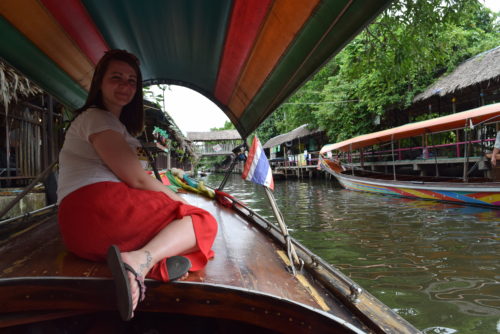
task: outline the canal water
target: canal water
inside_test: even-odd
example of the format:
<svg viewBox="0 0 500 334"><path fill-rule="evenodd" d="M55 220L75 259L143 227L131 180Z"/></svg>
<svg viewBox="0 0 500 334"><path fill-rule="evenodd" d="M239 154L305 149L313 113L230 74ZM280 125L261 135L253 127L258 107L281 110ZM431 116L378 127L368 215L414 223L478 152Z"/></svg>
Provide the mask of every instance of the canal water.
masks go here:
<svg viewBox="0 0 500 334"><path fill-rule="evenodd" d="M500 211L356 192L345 190L332 180L318 179L275 181L275 196L289 228L292 236L312 251L339 269L423 332L444 334L461 333L500 333L500 240L498 234ZM224 190L246 203L264 217L272 219L273 215L262 187L242 180L240 175L233 174L229 180ZM204 178L207 184L217 188L223 178L222 174L211 174Z"/></svg>

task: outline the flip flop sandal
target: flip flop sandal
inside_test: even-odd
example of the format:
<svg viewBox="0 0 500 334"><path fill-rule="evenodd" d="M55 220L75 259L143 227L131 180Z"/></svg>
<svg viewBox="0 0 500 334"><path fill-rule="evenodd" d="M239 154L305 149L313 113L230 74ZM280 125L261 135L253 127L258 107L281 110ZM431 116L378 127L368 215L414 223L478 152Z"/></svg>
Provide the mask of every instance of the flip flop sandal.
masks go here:
<svg viewBox="0 0 500 334"><path fill-rule="evenodd" d="M121 255L119 249L116 245L112 245L108 250L107 259L108 266L112 273L115 284L116 297L118 309L123 320L126 321L130 320L133 316L133 304L131 291L128 277L127 270L133 274L138 284L140 292L140 301L144 300L145 296L145 291L144 278L140 275L136 273L134 269L122 261Z"/></svg>
<svg viewBox="0 0 500 334"><path fill-rule="evenodd" d="M138 303L139 302L142 302L145 298L146 287L144 281L145 277L141 275L136 272L131 266L126 263L124 263L124 265L125 269L129 271L133 274L136 281L138 285L140 294Z"/></svg>
<svg viewBox="0 0 500 334"><path fill-rule="evenodd" d="M167 258L166 263L166 267L168 275L168 280L171 281L176 280L184 276L188 271L191 267L191 263L189 259L185 257L181 256L175 256Z"/></svg>

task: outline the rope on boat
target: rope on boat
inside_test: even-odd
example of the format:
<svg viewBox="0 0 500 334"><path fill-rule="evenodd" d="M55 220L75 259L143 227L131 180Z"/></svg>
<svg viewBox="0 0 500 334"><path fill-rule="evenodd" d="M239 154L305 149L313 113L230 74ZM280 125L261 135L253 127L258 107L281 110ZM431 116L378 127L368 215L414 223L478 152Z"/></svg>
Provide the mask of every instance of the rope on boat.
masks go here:
<svg viewBox="0 0 500 334"><path fill-rule="evenodd" d="M215 192L215 200L220 204L225 207L230 208L232 207L234 202L237 202L236 198L227 193L216 189Z"/></svg>
<svg viewBox="0 0 500 334"><path fill-rule="evenodd" d="M268 198L271 204L272 209L278 222L281 232L284 238L286 243L287 253L288 258L290 262L290 268L294 276L296 275L296 271L295 266L299 266L299 270L302 270L304 263L297 255L295 248L291 241L291 238L288 232L288 229L286 225L282 214L278 207L275 199L271 191L268 187L264 186L265 191Z"/></svg>

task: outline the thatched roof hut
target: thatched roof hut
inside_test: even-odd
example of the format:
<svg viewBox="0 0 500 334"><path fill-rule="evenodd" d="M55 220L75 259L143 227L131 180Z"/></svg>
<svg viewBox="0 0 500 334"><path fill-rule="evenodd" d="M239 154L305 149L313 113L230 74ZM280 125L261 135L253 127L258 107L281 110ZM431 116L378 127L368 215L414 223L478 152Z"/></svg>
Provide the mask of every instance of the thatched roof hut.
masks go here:
<svg viewBox="0 0 500 334"><path fill-rule="evenodd" d="M220 131L200 132L187 132L187 139L193 142L216 141L225 141L242 140L241 136L237 130L218 130Z"/></svg>
<svg viewBox="0 0 500 334"><path fill-rule="evenodd" d="M481 53L465 61L457 67L449 74L441 77L424 91L415 97L412 105L402 112L396 110L395 112L387 111L385 119L394 121L385 127L393 127L415 121L424 115L441 116L472 109L485 105L500 102L500 46L489 50Z"/></svg>
<svg viewBox="0 0 500 334"><path fill-rule="evenodd" d="M427 99L435 95L442 97L474 85L478 85L482 83L488 86L493 82L500 82L500 46L495 48L479 54L467 60L460 65L450 74L440 78L423 92L414 98L414 102L416 102Z"/></svg>
<svg viewBox="0 0 500 334"><path fill-rule="evenodd" d="M302 138L316 134L320 133L322 130L308 130L308 124L304 124L299 127L287 133L276 136L267 141L263 146L264 149L266 149L283 144L284 143L292 141L296 139Z"/></svg>
<svg viewBox="0 0 500 334"><path fill-rule="evenodd" d="M9 105L13 102L17 103L18 100L30 97L44 92L39 87L19 72L6 63L0 57L0 106L1 104L7 113Z"/></svg>

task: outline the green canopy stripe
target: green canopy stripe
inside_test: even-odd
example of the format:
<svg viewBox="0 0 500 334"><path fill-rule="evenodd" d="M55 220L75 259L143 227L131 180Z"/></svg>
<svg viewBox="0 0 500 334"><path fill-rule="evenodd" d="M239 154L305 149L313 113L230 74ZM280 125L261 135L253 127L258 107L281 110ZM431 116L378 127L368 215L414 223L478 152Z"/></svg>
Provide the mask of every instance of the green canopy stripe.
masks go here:
<svg viewBox="0 0 500 334"><path fill-rule="evenodd" d="M111 48L120 48L125 49L137 55L141 61L144 81L159 79L170 81L188 82L204 91L213 93L232 4L230 0L207 1L203 0L177 1L159 1L151 0L135 1L113 0L102 1L98 0L83 0L84 4L96 24ZM155 52L162 49L162 53Z"/></svg>
<svg viewBox="0 0 500 334"><path fill-rule="evenodd" d="M86 91L72 79L50 59L7 21L2 17L0 17L0 30L2 33L2 41L0 44L0 53L5 61L16 68L33 81L45 89L48 93L58 97L60 102L71 108L77 108L83 105L87 95Z"/></svg>

